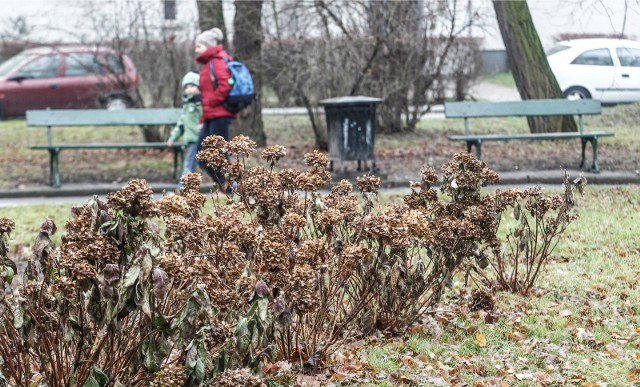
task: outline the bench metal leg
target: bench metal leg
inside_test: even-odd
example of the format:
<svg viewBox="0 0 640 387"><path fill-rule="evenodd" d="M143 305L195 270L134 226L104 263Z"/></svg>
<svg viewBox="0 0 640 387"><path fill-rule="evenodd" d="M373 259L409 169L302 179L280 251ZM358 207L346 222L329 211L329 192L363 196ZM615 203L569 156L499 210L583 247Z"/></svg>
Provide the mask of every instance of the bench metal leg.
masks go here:
<svg viewBox="0 0 640 387"><path fill-rule="evenodd" d="M50 185L55 188L59 188L61 184L60 185L59 162L59 149L48 149L50 154Z"/></svg>
<svg viewBox="0 0 640 387"><path fill-rule="evenodd" d="M581 138L581 160L580 167L582 170L585 166L586 164L585 160L586 162L585 152L586 144L588 140L584 138Z"/></svg>
<svg viewBox="0 0 640 387"><path fill-rule="evenodd" d="M586 161L585 150L587 142L590 142L592 146L592 153L593 159L591 168L589 170L594 173L599 173L599 167L597 159L597 137L591 138L581 138L582 148L582 154L580 168L585 170L586 166Z"/></svg>
<svg viewBox="0 0 640 387"><path fill-rule="evenodd" d="M467 141L467 152L470 153L473 146L477 147L476 148L476 156L479 161L482 157L481 146L482 141L480 140L469 140L471 141Z"/></svg>
<svg viewBox="0 0 640 387"><path fill-rule="evenodd" d="M592 146L593 157L592 172L595 173L600 173L599 168L597 160L597 137L595 137L591 140Z"/></svg>
<svg viewBox="0 0 640 387"><path fill-rule="evenodd" d="M178 148L173 148L174 154L174 161L173 176L174 180L178 181L179 180L181 176L181 172L184 164L184 150L183 146Z"/></svg>

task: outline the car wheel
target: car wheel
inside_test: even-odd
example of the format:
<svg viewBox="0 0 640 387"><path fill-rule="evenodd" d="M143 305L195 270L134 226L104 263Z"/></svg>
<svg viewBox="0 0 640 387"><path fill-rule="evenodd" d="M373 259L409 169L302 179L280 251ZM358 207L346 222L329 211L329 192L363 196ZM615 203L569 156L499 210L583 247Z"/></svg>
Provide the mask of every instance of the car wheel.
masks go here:
<svg viewBox="0 0 640 387"><path fill-rule="evenodd" d="M588 90L582 87L574 86L576 87L571 87L564 92L564 97L567 99L571 100L586 99L590 99L591 95Z"/></svg>
<svg viewBox="0 0 640 387"><path fill-rule="evenodd" d="M124 97L119 96L116 96L108 98L105 104L105 108L108 110L120 110L127 109L130 105L128 100Z"/></svg>

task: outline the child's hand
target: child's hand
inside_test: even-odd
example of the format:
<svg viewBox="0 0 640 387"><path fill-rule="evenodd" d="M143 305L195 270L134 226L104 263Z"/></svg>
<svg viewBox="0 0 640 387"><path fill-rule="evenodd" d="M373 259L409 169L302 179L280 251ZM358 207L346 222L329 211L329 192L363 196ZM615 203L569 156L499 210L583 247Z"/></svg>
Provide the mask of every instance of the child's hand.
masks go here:
<svg viewBox="0 0 640 387"><path fill-rule="evenodd" d="M203 126L203 123L200 123L198 126L198 131L201 131Z"/></svg>
<svg viewBox="0 0 640 387"><path fill-rule="evenodd" d="M174 142L170 140L168 142L167 140L167 145L168 147L172 147L174 144Z"/></svg>

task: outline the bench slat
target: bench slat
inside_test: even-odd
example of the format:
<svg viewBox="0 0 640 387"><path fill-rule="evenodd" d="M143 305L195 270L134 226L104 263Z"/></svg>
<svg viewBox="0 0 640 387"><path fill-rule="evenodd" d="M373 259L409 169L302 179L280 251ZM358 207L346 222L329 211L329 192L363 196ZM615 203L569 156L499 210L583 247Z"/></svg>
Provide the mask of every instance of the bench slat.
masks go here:
<svg viewBox="0 0 640 387"><path fill-rule="evenodd" d="M542 116L565 115L595 115L601 113L601 104L599 100L586 99L578 100L568 100L564 99L550 100L537 100L533 100L494 102L445 102L445 117L450 118L495 117L504 116Z"/></svg>
<svg viewBox="0 0 640 387"><path fill-rule="evenodd" d="M142 143L120 144L66 144L38 145L34 145L30 146L30 149L57 149L61 150L70 149L130 149L151 148L182 148L187 145L180 143L175 143L170 147L168 146L166 142L156 142L154 143Z"/></svg>
<svg viewBox="0 0 640 387"><path fill-rule="evenodd" d="M459 141L472 141L476 140L489 141L495 141L524 140L528 139L537 140L545 140L579 138L588 138L613 136L615 134L611 132L601 132L582 132L584 133L574 132L548 133L515 134L511 135L493 134L469 135L454 135L448 136L448 140Z"/></svg>
<svg viewBox="0 0 640 387"><path fill-rule="evenodd" d="M107 126L130 125L174 125L178 120L182 109L172 108L157 108L155 109L134 109L112 110L97 109L77 110L72 109L50 110L28 110L26 113L26 120L27 126Z"/></svg>

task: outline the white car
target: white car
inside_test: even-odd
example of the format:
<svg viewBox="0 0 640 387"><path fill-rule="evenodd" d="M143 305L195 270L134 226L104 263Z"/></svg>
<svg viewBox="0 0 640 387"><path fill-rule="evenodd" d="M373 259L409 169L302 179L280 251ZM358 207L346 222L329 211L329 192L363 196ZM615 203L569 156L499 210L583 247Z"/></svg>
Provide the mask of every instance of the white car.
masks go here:
<svg viewBox="0 0 640 387"><path fill-rule="evenodd" d="M576 39L559 42L547 52L547 59L565 97L569 99L580 99L589 98L598 99L605 104L627 103L640 101L640 42L620 39Z"/></svg>

